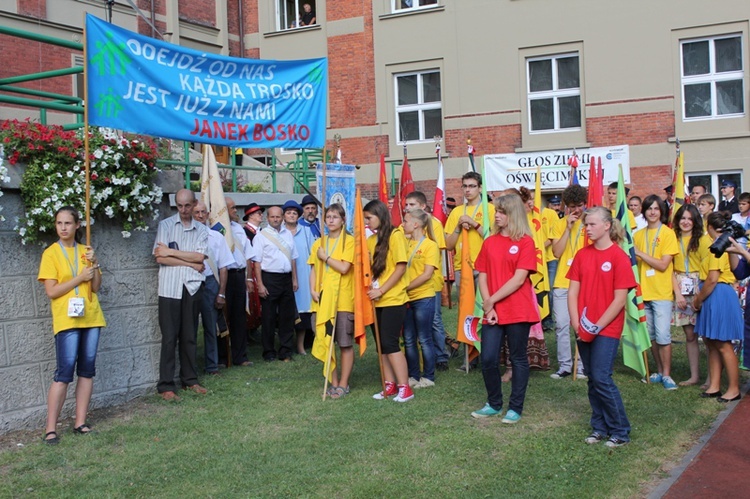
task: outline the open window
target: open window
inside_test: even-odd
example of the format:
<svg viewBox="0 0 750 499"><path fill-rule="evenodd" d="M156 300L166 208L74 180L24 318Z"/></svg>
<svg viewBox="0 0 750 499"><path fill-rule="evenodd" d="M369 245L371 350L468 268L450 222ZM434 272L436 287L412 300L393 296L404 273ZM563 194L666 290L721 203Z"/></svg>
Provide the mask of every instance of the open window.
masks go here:
<svg viewBox="0 0 750 499"><path fill-rule="evenodd" d="M315 0L275 0L276 4L276 29L279 31L314 25L318 24Z"/></svg>

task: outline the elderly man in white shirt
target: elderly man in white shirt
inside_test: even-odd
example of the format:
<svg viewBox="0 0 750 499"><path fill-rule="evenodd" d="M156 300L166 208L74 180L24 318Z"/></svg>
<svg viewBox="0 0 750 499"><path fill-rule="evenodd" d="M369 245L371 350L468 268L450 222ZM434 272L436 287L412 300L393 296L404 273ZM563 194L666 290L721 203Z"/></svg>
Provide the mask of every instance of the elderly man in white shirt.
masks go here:
<svg viewBox="0 0 750 499"><path fill-rule="evenodd" d="M204 262L205 267L202 273L205 277L203 295L199 306L203 325L204 349L204 370L210 375L219 375L216 326L219 312L224 306L226 298L227 267L235 262L227 244L225 237L217 231L209 230L208 249L208 255ZM198 201L193 209L193 219L206 226L208 218L208 210L204 202ZM194 329L198 329L197 319Z"/></svg>
<svg viewBox="0 0 750 499"><path fill-rule="evenodd" d="M275 206L267 209L267 219L269 226L260 231L253 241L252 261L256 262L255 269L256 280L261 303L263 359L267 361L279 360L291 362L294 345L294 315L295 305L294 292L297 288L297 276L295 260L298 254L292 235L283 225L283 212L281 207ZM278 319L280 348L277 353L275 346L275 326Z"/></svg>

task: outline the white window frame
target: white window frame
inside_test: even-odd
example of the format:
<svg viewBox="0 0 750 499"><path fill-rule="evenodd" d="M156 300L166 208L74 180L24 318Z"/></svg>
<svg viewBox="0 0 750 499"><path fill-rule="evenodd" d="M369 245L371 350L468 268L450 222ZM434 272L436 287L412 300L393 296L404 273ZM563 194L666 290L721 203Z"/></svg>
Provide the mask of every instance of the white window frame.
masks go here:
<svg viewBox="0 0 750 499"><path fill-rule="evenodd" d="M746 114L747 100L743 101L743 113L717 114L716 82L735 80L739 79L742 83L742 95L744 100L746 86L745 77L745 66L744 41L742 32L712 36L680 40L680 49L681 105L682 120L688 122L742 117ZM741 60L744 66L735 71L715 73L715 40L740 37ZM685 86L691 84L701 84L710 82L711 96L711 116L705 116L689 117L685 116ZM686 43L702 42L709 41L709 74L690 76L684 76L684 67L683 48Z"/></svg>
<svg viewBox="0 0 750 499"><path fill-rule="evenodd" d="M439 0L433 1L430 3L422 3L429 0L412 0L412 7L400 7L402 0L392 0L391 4L393 13L398 13L424 9L433 8L439 5Z"/></svg>
<svg viewBox="0 0 750 499"><path fill-rule="evenodd" d="M579 132L582 130L582 126L576 127L560 128L559 98L576 96L579 97L580 112L579 120L583 124L583 102L581 96L581 70L580 65L581 57L578 52L568 52L559 54L535 57L530 57L526 59L526 82L528 125L528 133L532 135L554 133ZM532 92L530 88L530 76L529 63L543 60L552 60L552 90ZM558 82L557 59L577 57L579 62L579 86L575 88L563 89L557 89ZM542 130L533 130L532 125L532 117L531 102L535 100L549 99L553 98L553 118L554 128Z"/></svg>
<svg viewBox="0 0 750 499"><path fill-rule="evenodd" d="M720 186L721 181L726 177L738 175L740 179L737 190L735 188L735 196L738 197L743 190L744 180L744 172L740 169L731 169L733 170L713 171L694 171L686 172L686 176L688 181L688 185L692 187L690 180L693 177L702 177L709 176L711 181L708 192L714 195L716 199L716 205L715 209L718 209L718 205L722 200Z"/></svg>
<svg viewBox="0 0 750 499"><path fill-rule="evenodd" d="M287 4L287 0L275 0L275 22L277 31L286 31L299 28L297 24L299 22L300 16L303 12L302 4L306 3L310 3L312 8L316 13L317 17L316 0L294 0L295 11L293 20L294 20L295 25L291 27L287 26L280 26L281 12L283 8L286 17L289 18L288 13L286 8ZM316 19L315 25L319 24Z"/></svg>
<svg viewBox="0 0 750 499"><path fill-rule="evenodd" d="M434 102L424 103L423 84L423 76L427 74L437 73L442 78L441 69L429 69L427 70L416 71L401 73L396 73L393 75L394 79L394 90L395 118L397 144L402 145L406 143L432 141L434 137L425 137L424 111L439 109L441 110L441 133L444 129L442 122L442 110L443 88L441 78L441 90L440 101ZM417 104L398 105L399 99L398 78L417 75ZM410 138L407 140L401 140L400 113L418 112L419 134L419 139Z"/></svg>

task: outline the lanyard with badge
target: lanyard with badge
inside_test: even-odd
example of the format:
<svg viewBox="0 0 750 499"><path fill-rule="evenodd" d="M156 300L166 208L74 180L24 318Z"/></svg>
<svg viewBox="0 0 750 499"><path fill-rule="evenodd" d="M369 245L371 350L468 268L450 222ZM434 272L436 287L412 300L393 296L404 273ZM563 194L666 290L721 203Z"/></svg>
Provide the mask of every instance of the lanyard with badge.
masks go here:
<svg viewBox="0 0 750 499"><path fill-rule="evenodd" d="M84 317L84 301L83 297L78 296L79 292L78 286L74 287L75 297L70 297L68 303L68 317ZM69 258L66 250L62 243L58 242L64 257L70 268L73 278L75 278L78 274L78 245L75 243L74 250L74 254L75 268Z"/></svg>
<svg viewBox="0 0 750 499"><path fill-rule="evenodd" d="M651 244L651 250L652 251L648 252L648 247L649 241L648 233L649 229L647 227L645 230L645 236L646 248L649 255L650 256L655 258L656 248L660 232L664 224L660 224L659 228L657 230L653 240ZM650 268L645 273L646 277L653 277L656 273L656 269Z"/></svg>
<svg viewBox="0 0 750 499"><path fill-rule="evenodd" d="M571 244L570 236L568 239L568 244L570 249L571 257L567 261L567 265L568 267L572 266L573 261L573 257L577 248L578 248L578 243L580 236L582 232L583 225L581 224L576 234L575 240L572 246Z"/></svg>
<svg viewBox="0 0 750 499"><path fill-rule="evenodd" d="M327 255L326 261L327 262L328 258L331 258L333 254L336 250L339 240L342 237L343 231L342 232L335 240L335 242L332 249L329 251L330 236L326 236L326 257ZM326 273L330 267L327 263L326 263L324 264L325 268Z"/></svg>

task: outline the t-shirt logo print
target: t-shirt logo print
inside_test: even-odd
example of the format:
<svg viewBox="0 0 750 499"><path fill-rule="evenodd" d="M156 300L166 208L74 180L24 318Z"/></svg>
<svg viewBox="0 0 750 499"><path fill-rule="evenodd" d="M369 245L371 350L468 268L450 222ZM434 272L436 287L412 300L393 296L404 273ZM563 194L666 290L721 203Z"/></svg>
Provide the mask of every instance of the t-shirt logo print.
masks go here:
<svg viewBox="0 0 750 499"><path fill-rule="evenodd" d="M612 269L612 265L611 262L607 261L602 264L601 269L604 272L608 272Z"/></svg>
<svg viewBox="0 0 750 499"><path fill-rule="evenodd" d="M509 248L509 253L514 255L518 253L519 249L517 245L514 245Z"/></svg>

